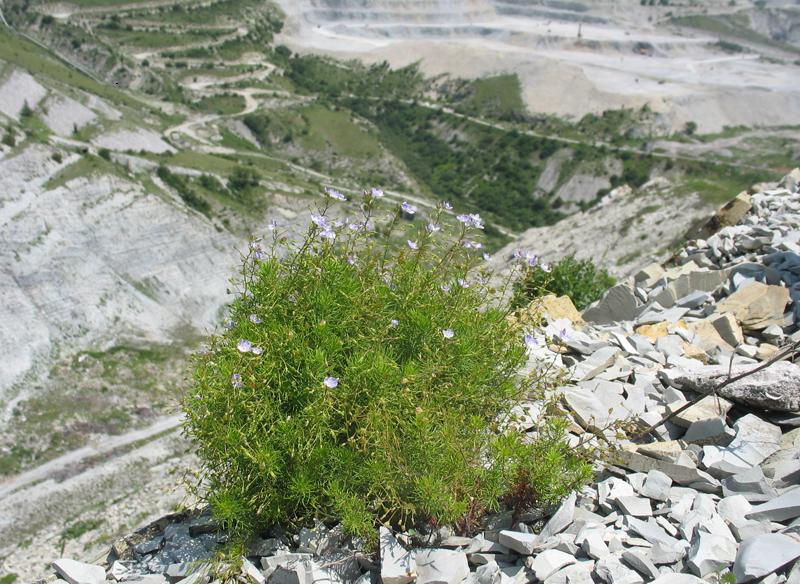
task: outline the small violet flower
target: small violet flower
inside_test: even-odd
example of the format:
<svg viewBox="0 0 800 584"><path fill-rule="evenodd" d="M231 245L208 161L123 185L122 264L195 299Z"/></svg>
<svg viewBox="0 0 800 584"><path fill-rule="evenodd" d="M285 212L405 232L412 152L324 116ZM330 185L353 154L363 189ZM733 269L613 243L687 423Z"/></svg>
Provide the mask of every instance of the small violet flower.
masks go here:
<svg viewBox="0 0 800 584"><path fill-rule="evenodd" d="M350 254L347 258L347 261L349 265L354 265L356 264L356 260L355 256L351 255Z"/></svg>
<svg viewBox="0 0 800 584"><path fill-rule="evenodd" d="M442 329L441 332L444 338L447 339L452 339L455 335L454 331L451 329Z"/></svg>
<svg viewBox="0 0 800 584"><path fill-rule="evenodd" d="M541 270L547 273L551 272L551 267L546 263L541 263L540 266Z"/></svg>
<svg viewBox="0 0 800 584"><path fill-rule="evenodd" d="M262 348L257 346L253 346L251 349L251 353L255 355L260 355L263 353L263 349Z"/></svg>
<svg viewBox="0 0 800 584"><path fill-rule="evenodd" d="M443 201L441 204L442 208L445 210L452 210L453 207L452 206L448 201Z"/></svg>
<svg viewBox="0 0 800 584"><path fill-rule="evenodd" d="M384 191L379 188L373 187L370 192L371 196L374 198L380 198L384 197Z"/></svg>
<svg viewBox="0 0 800 584"><path fill-rule="evenodd" d="M413 250L417 250L419 249L418 245L415 241L409 240L407 240L408 247Z"/></svg>
<svg viewBox="0 0 800 584"><path fill-rule="evenodd" d="M319 227L323 228L327 228L328 225L327 220L324 216L316 212L311 214L311 219L313 223Z"/></svg>
<svg viewBox="0 0 800 584"><path fill-rule="evenodd" d="M450 285L446 284L443 284L439 286L441 290L446 293L449 293L451 288Z"/></svg>
<svg viewBox="0 0 800 584"><path fill-rule="evenodd" d="M270 222L269 220L268 227L267 225L269 231L274 231L277 227L277 223L275 220L271 220Z"/></svg>
<svg viewBox="0 0 800 584"><path fill-rule="evenodd" d="M431 234L439 232L441 229L440 225L437 224L432 222L429 222L426 226L426 230Z"/></svg>
<svg viewBox="0 0 800 584"><path fill-rule="evenodd" d="M251 342L245 339L241 339L237 344L237 348L239 352L244 353L250 352L252 346Z"/></svg>
<svg viewBox="0 0 800 584"><path fill-rule="evenodd" d="M402 211L408 214L412 215L416 213L417 211L417 207L408 203L408 202L404 201L402 202L401 207Z"/></svg>
<svg viewBox="0 0 800 584"><path fill-rule="evenodd" d="M484 226L479 214L459 214L456 218L467 227L470 227L478 229L484 229Z"/></svg>
<svg viewBox="0 0 800 584"><path fill-rule="evenodd" d="M262 321L258 315L254 314L250 314L249 316L249 320L254 324L260 324L263 322Z"/></svg>
<svg viewBox="0 0 800 584"><path fill-rule="evenodd" d="M470 287L470 286L469 282L462 278L458 278L457 281L460 286L465 289Z"/></svg>
<svg viewBox="0 0 800 584"><path fill-rule="evenodd" d="M321 237L328 239L332 241L336 238L336 234L330 227L326 227L320 234Z"/></svg>
<svg viewBox="0 0 800 584"><path fill-rule="evenodd" d="M337 387L339 383L339 379L335 377L330 376L326 376L323 381L323 384L327 387L332 389Z"/></svg>
<svg viewBox="0 0 800 584"><path fill-rule="evenodd" d="M399 326L399 321L395 319L392 319L390 322L390 326L391 328L395 328Z"/></svg>
<svg viewBox="0 0 800 584"><path fill-rule="evenodd" d="M535 348L539 346L539 342L534 335L530 334L526 334L523 339L525 344L527 348L531 349Z"/></svg>
<svg viewBox="0 0 800 584"><path fill-rule="evenodd" d="M340 192L334 188L326 187L325 192L328 196L336 200L343 201L347 200L345 196Z"/></svg>
<svg viewBox="0 0 800 584"><path fill-rule="evenodd" d="M231 382L233 387L236 388L241 388L243 385L242 378L240 374L238 373L234 373L231 377Z"/></svg>
<svg viewBox="0 0 800 584"><path fill-rule="evenodd" d="M489 261L491 258L490 254L484 252L482 255L484 261Z"/></svg>

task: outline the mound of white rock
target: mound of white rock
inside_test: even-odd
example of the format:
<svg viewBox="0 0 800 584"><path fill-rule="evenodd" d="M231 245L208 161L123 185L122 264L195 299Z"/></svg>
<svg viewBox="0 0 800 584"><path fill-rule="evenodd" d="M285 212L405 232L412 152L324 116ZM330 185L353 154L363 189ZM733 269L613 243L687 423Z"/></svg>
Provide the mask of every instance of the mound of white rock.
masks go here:
<svg viewBox="0 0 800 584"><path fill-rule="evenodd" d="M339 526L303 529L292 539L279 531L252 542L237 571L240 582L291 584L355 582L397 584L521 584L532 581L547 584L684 584L725 581L800 584L800 447L800 366L785 360L771 363L756 373L719 387L726 380L753 370L800 341L798 318L800 287L800 170L795 170L778 185L752 195L741 194L710 223L707 238L691 241L667 267L652 265L612 289L581 316L566 298L545 297L533 310L544 312L547 323L531 332L530 366L551 362L566 368L570 382L555 394L575 421L571 439L614 450L611 461L598 469L596 481L570 497L552 514L532 513L515 518L509 511L488 517L482 532L473 537L458 537L448 530L394 534L381 527L379 556L363 554L360 542L344 535ZM135 583L177 582L195 584L219 579L219 565L210 561L226 534L216 531L207 514L169 517L115 544L105 569L65 560L53 563L58 575L71 584L99 584L107 579ZM520 410L527 428L535 428L539 403ZM621 437L620 427L636 427L654 427L643 436Z"/></svg>

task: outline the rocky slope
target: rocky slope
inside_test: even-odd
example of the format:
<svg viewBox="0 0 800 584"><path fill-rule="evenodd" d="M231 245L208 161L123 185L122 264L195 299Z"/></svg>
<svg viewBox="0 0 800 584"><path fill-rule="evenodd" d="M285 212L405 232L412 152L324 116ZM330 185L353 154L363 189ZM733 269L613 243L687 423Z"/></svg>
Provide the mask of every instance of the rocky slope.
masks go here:
<svg viewBox="0 0 800 584"><path fill-rule="evenodd" d="M798 519L800 515L800 366L784 359L795 356L800 338L796 310L800 278L800 168L776 186L750 196L739 197L706 226L707 238L690 241L667 267L653 263L613 289L581 315L566 298L545 297L531 306L531 316L544 315L544 324L529 331L530 366L553 365L566 369L567 383L555 392L574 422L571 440L612 452L597 467L596 482L569 496L558 509L515 517L509 511L488 517L479 535L461 538L445 528L426 533L393 534L381 527L379 556L368 556L337 527L302 528L294 539L278 530L253 540L236 573L243 583L294 582L477 583L525 583L689 584L720 581L786 583L800 582ZM72 584L100 584L105 581L206 583L221 566L208 561L225 537L203 512L168 516L114 544L104 567L63 559L53 562L54 572ZM535 434L540 404L530 403L520 411L522 429Z"/></svg>

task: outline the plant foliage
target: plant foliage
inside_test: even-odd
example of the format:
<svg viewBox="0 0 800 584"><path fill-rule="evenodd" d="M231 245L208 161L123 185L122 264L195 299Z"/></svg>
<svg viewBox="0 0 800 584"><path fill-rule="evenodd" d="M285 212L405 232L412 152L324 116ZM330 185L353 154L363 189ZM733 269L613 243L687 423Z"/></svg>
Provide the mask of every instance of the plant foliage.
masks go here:
<svg viewBox="0 0 800 584"><path fill-rule="evenodd" d="M600 298L604 292L615 284L615 279L609 274L605 268L597 268L590 259L577 260L573 254L550 266L535 261L525 276L515 283L512 305L516 307L526 306L534 299L548 294L563 295L570 297L576 307L581 310Z"/></svg>
<svg viewBox="0 0 800 584"><path fill-rule="evenodd" d="M447 234L445 209L441 207L425 221L406 221L420 215L407 203L383 218L377 211L381 191L366 192L358 219L347 219L329 204L341 194L333 192L302 238L273 231L270 244L253 241L236 282L240 293L232 304L228 329L210 338L207 351L197 355L193 384L184 401L187 433L194 438L202 461L203 493L221 523L239 537L277 522L295 526L317 520L339 521L347 532L374 542L377 521L407 527L424 522L461 525L466 531L473 519L507 501L517 506L552 504L587 478L590 467L565 442L565 425L559 417L543 417L534 438L518 429L509 413L522 399L541 392L533 377L521 378L518 373L527 356L522 332L503 307L491 303L487 274L478 270L480 244L472 239L483 225L477 215L460 215L461 227L455 235ZM394 244L401 233L401 249Z"/></svg>

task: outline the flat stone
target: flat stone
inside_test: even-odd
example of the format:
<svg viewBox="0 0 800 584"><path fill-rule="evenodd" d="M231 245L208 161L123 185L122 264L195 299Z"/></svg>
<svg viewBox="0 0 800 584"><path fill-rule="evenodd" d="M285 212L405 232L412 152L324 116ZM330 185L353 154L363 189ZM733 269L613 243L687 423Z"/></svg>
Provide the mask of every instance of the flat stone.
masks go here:
<svg viewBox="0 0 800 584"><path fill-rule="evenodd" d="M667 573L668 574L663 574L651 582L651 584L707 584L707 582L695 576L689 574Z"/></svg>
<svg viewBox="0 0 800 584"><path fill-rule="evenodd" d="M652 516L652 507L649 499L635 496L624 496L617 498L616 502L617 504L625 515L630 515L636 517L647 517Z"/></svg>
<svg viewBox="0 0 800 584"><path fill-rule="evenodd" d="M573 564L577 561L572 555L554 549L550 549L542 552L533 557L526 560L526 566L534 572L537 580L543 581L565 566Z"/></svg>
<svg viewBox="0 0 800 584"><path fill-rule="evenodd" d="M596 560L606 556L610 553L609 549L604 540L605 527L601 525L587 526L583 528L575 538L575 542L579 544L584 552L591 558Z"/></svg>
<svg viewBox="0 0 800 584"><path fill-rule="evenodd" d="M63 579L70 584L104 584L106 577L105 571L102 567L66 558L62 558L52 562L52 566Z"/></svg>
<svg viewBox="0 0 800 584"><path fill-rule="evenodd" d="M778 534L766 534L744 540L740 545L734 562L733 571L737 584L748 582L775 572L796 559L800 556L800 543L784 535Z"/></svg>
<svg viewBox="0 0 800 584"><path fill-rule="evenodd" d="M637 303L635 295L629 287L623 284L619 284L609 289L601 299L595 304L587 309L583 313L583 320L597 324L608 324L618 321L632 320L636 318L638 311Z"/></svg>
<svg viewBox="0 0 800 584"><path fill-rule="evenodd" d="M571 376L574 381L583 381L592 379L610 367L621 353L621 350L616 347L608 346L599 349L586 359L578 363L573 371Z"/></svg>
<svg viewBox="0 0 800 584"><path fill-rule="evenodd" d="M716 418L724 418L733 405L730 401L712 395L708 395L671 419L677 425L688 429L695 422ZM667 413L671 414L687 404L683 402L674 402L667 404Z"/></svg>
<svg viewBox="0 0 800 584"><path fill-rule="evenodd" d="M723 494L726 496L741 494L751 503L767 501L776 497L778 493L767 481L760 466L754 466L754 467L722 480Z"/></svg>
<svg viewBox="0 0 800 584"><path fill-rule="evenodd" d="M665 272L664 268L659 263L652 263L647 266L639 270L634 276L635 283L646 288L650 288L664 276Z"/></svg>
<svg viewBox="0 0 800 584"><path fill-rule="evenodd" d="M699 420L691 424L683 438L686 442L701 445L711 445L726 446L730 444L735 437L735 431L727 425L724 418L710 418L703 420Z"/></svg>
<svg viewBox="0 0 800 584"><path fill-rule="evenodd" d="M663 543L654 543L649 552L651 561L655 564L660 565L673 565L682 560L686 554L686 547L680 544L676 545L670 545Z"/></svg>
<svg viewBox="0 0 800 584"><path fill-rule="evenodd" d="M661 501L667 501L669 497L669 492L672 485L672 479L664 473L656 469L652 469L647 473L646 478L642 487L639 491L640 494L654 500Z"/></svg>
<svg viewBox="0 0 800 584"><path fill-rule="evenodd" d="M470 574L466 553L451 550L426 548L415 550L417 578L417 584L458 584Z"/></svg>
<svg viewBox="0 0 800 584"><path fill-rule="evenodd" d="M241 558L241 569L242 573L248 580L254 584L265 584L266 579L262 572L251 562L245 558Z"/></svg>
<svg viewBox="0 0 800 584"><path fill-rule="evenodd" d="M734 402L747 406L783 412L795 412L800 410L800 392L795 391L800 383L800 367L786 361L779 361L764 369L717 390L718 394ZM684 372L677 380L680 386L702 393L709 393L728 378L729 367L725 366L707 366L700 369ZM752 370L752 366L735 365L731 370L731 375L736 376Z"/></svg>
<svg viewBox="0 0 800 584"><path fill-rule="evenodd" d="M640 574L624 565L616 556L609 555L596 562L594 574L608 584L644 584L644 580Z"/></svg>
<svg viewBox="0 0 800 584"><path fill-rule="evenodd" d="M536 534L528 533L524 533L508 530L502 530L499 534L499 543L521 555L532 555L536 550L539 539Z"/></svg>
<svg viewBox="0 0 800 584"><path fill-rule="evenodd" d="M717 313L708 317L708 321L712 325L719 335L726 343L732 347L736 347L744 342L744 337L743 332L736 318L733 314L726 312Z"/></svg>
<svg viewBox="0 0 800 584"><path fill-rule="evenodd" d="M794 519L800 516L800 486L790 490L773 499L759 505L753 507L746 515L747 518L761 521L774 521L781 522Z"/></svg>
<svg viewBox="0 0 800 584"><path fill-rule="evenodd" d="M623 552L621 558L623 562L644 576L647 581L655 579L659 577L660 573L658 569L650 559L647 554L636 549L628 549Z"/></svg>
<svg viewBox="0 0 800 584"><path fill-rule="evenodd" d="M782 321L785 307L789 300L789 291L786 287L768 285L758 282L752 282L737 290L717 305L717 312L731 312L746 330L760 330Z"/></svg>
<svg viewBox="0 0 800 584"><path fill-rule="evenodd" d="M703 463L710 473L722 476L731 476L760 463L780 448L781 432L779 427L763 420L752 414L746 414L733 425L737 435L728 447L703 446Z"/></svg>
<svg viewBox="0 0 800 584"><path fill-rule="evenodd" d="M625 467L638 472L647 472L654 469L660 470L678 484L705 491L716 491L719 486L719 482L709 474L696 468L654 459L637 453L621 450L617 455Z"/></svg>
<svg viewBox="0 0 800 584"><path fill-rule="evenodd" d="M379 535L381 566L381 575L382 581L386 584L407 584L413 581L416 576L416 562L413 550L409 551L402 547L391 532L382 525L379 529Z"/></svg>
<svg viewBox="0 0 800 584"><path fill-rule="evenodd" d="M578 561L559 570L545 580L543 584L594 584L591 573L594 571L595 561Z"/></svg>
<svg viewBox="0 0 800 584"><path fill-rule="evenodd" d="M553 515L544 526L539 535L539 540L543 541L563 531L572 523L575 512L577 494L574 492L568 496Z"/></svg>
<svg viewBox="0 0 800 584"><path fill-rule="evenodd" d="M657 544L661 544L668 548L677 548L681 547L681 543L675 538L671 536L653 520L644 521L628 515L625 519L625 523L628 529L633 531L655 546Z"/></svg>
<svg viewBox="0 0 800 584"><path fill-rule="evenodd" d="M734 542L724 537L699 531L695 537L689 550L687 563L690 570L697 576L704 577L711 573L717 572L731 564L736 557L737 547Z"/></svg>

